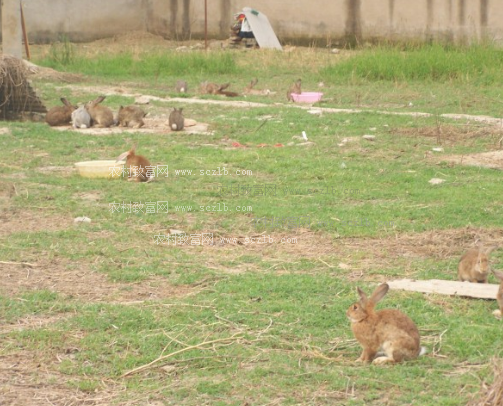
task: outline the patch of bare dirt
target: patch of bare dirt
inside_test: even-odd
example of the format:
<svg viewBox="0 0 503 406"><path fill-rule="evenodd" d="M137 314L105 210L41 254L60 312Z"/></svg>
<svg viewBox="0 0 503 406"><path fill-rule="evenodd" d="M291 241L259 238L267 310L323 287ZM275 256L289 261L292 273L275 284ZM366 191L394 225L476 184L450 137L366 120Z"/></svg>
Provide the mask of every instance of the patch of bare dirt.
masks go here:
<svg viewBox="0 0 503 406"><path fill-rule="evenodd" d="M75 168L72 166L48 166L44 167L41 167L37 168L38 171L46 174L53 173L58 173L65 176L70 176L75 172Z"/></svg>
<svg viewBox="0 0 503 406"><path fill-rule="evenodd" d="M55 292L67 297L88 302L131 302L149 300L160 300L168 298L183 296L190 293L193 288L186 286L171 286L163 277L153 276L138 283L114 283L109 281L106 275L94 271L87 265L83 263L76 267L74 263L70 264L69 261L52 261L43 259L30 266L26 266L15 264L0 264L0 271L2 275L2 284L0 288L0 292L10 297L18 295L24 292L35 290L47 290Z"/></svg>
<svg viewBox="0 0 503 406"><path fill-rule="evenodd" d="M193 125L187 126L181 131L173 131L169 126L168 117L153 116L144 118L145 125L140 128L119 127L117 126L106 128L93 127L84 129L76 129L74 130L72 126L64 126L54 127L55 130L66 131L71 130L80 132L86 135L104 135L128 133L131 134L141 133L156 134L164 134L171 133L179 135L188 134L199 134L206 135L211 134L208 129L209 125L205 123L196 123Z"/></svg>
<svg viewBox="0 0 503 406"><path fill-rule="evenodd" d="M58 231L67 228L73 223L73 219L67 217L51 214L44 214L42 217L39 213L26 210L13 210L0 213L0 237L19 232L27 232L32 233L50 231Z"/></svg>
<svg viewBox="0 0 503 406"><path fill-rule="evenodd" d="M404 128L396 128L391 130L392 134L399 136L420 137L432 138L436 139L438 145L470 145L476 140L482 138L490 139L491 141L496 142L502 135L501 128L493 126L458 125L457 125L441 125L436 126L413 128L408 127Z"/></svg>
<svg viewBox="0 0 503 406"><path fill-rule="evenodd" d="M218 267L219 261L249 254L262 255L272 262L287 263L305 258L318 260L327 267L351 270L370 270L378 268L396 268L398 260L402 265L413 260L435 259L439 260L452 259L457 260L467 248L478 244L491 245L500 245L503 241L503 229L466 228L428 231L421 233L407 233L375 238L332 238L325 234L302 229L285 232L267 232L260 234L250 234L250 236L213 234L213 244L177 245L186 249L206 254L212 267ZM228 273L241 273L251 269L263 269L259 264L242 264L242 266L230 268ZM160 244L168 248L174 244L165 241ZM255 238L255 242L251 242L251 238Z"/></svg>
<svg viewBox="0 0 503 406"><path fill-rule="evenodd" d="M439 158L440 162L446 162L461 165L481 167L485 168L503 170L503 149L498 151L493 151L489 152L472 154L460 155L446 155Z"/></svg>
<svg viewBox="0 0 503 406"><path fill-rule="evenodd" d="M69 386L69 376L57 372L58 356L51 361L40 359L40 355L34 352L22 351L17 351L15 355L0 355L0 404L14 406L31 406L52 405L56 406L79 405L102 406L109 405L124 390L108 384L95 392L85 392Z"/></svg>

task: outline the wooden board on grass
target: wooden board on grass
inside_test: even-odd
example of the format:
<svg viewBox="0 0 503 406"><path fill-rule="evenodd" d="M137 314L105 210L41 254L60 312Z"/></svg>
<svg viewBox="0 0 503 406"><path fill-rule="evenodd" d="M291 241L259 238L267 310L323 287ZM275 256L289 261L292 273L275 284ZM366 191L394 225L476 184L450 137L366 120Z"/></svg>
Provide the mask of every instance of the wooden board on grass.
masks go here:
<svg viewBox="0 0 503 406"><path fill-rule="evenodd" d="M499 285L493 284L484 284L443 280L422 280L402 279L387 282L391 289L402 290L426 293L432 293L444 295L452 295L486 299L496 299L496 295L498 291Z"/></svg>

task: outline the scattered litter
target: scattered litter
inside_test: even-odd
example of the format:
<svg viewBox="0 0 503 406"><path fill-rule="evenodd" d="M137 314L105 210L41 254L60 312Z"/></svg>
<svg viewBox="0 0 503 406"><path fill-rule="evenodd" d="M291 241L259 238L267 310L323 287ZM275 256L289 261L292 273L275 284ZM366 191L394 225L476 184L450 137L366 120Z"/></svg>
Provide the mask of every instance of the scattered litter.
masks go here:
<svg viewBox="0 0 503 406"><path fill-rule="evenodd" d="M318 88L319 87L321 88L325 86L324 83L325 82L319 82L318 84Z"/></svg>
<svg viewBox="0 0 503 406"><path fill-rule="evenodd" d="M363 135L362 138L367 140L369 141L373 141L377 138L373 135Z"/></svg>
<svg viewBox="0 0 503 406"><path fill-rule="evenodd" d="M409 107L412 107L413 105L412 101L411 103L410 101L408 104Z"/></svg>
<svg viewBox="0 0 503 406"><path fill-rule="evenodd" d="M170 229L169 232L170 235L181 235L185 234L185 232L180 230L174 229Z"/></svg>
<svg viewBox="0 0 503 406"><path fill-rule="evenodd" d="M295 135L291 137L293 138L291 139L298 140L303 140L303 137L301 136Z"/></svg>
<svg viewBox="0 0 503 406"><path fill-rule="evenodd" d="M233 142L232 145L233 147L240 148L246 148L247 146L242 144L238 142Z"/></svg>
<svg viewBox="0 0 503 406"><path fill-rule="evenodd" d="M369 131L375 131L378 129L376 127L373 127L369 128Z"/></svg>
<svg viewBox="0 0 503 406"><path fill-rule="evenodd" d="M433 185L441 184L442 183L446 181L443 179L437 178L433 178L428 181L428 183L429 183Z"/></svg>
<svg viewBox="0 0 503 406"><path fill-rule="evenodd" d="M286 144L288 145L286 146L292 146L296 144L294 142L290 142Z"/></svg>
<svg viewBox="0 0 503 406"><path fill-rule="evenodd" d="M74 219L74 223L91 223L91 219L87 217L78 217Z"/></svg>
<svg viewBox="0 0 503 406"><path fill-rule="evenodd" d="M310 146L314 145L314 142L308 141L307 142L299 143L298 142L297 146Z"/></svg>
<svg viewBox="0 0 503 406"><path fill-rule="evenodd" d="M347 168L346 164L343 162L340 164L340 168L343 169Z"/></svg>
<svg viewBox="0 0 503 406"><path fill-rule="evenodd" d="M275 147L283 147L284 145L280 143L278 143L273 146Z"/></svg>
<svg viewBox="0 0 503 406"><path fill-rule="evenodd" d="M266 147L269 145L265 143L260 143L262 144L258 144L257 147L260 148Z"/></svg>
<svg viewBox="0 0 503 406"><path fill-rule="evenodd" d="M332 48L334 49L331 49L331 53L334 54L339 54L340 52L340 50L336 48Z"/></svg>
<svg viewBox="0 0 503 406"><path fill-rule="evenodd" d="M309 140L308 139L305 131L302 131L302 136L305 141Z"/></svg>
<svg viewBox="0 0 503 406"><path fill-rule="evenodd" d="M441 147L435 147L431 149L433 150L431 151L438 152L442 152L445 150Z"/></svg>
<svg viewBox="0 0 503 406"><path fill-rule="evenodd" d="M316 115L322 115L322 110L316 109L312 109L307 111L309 114Z"/></svg>

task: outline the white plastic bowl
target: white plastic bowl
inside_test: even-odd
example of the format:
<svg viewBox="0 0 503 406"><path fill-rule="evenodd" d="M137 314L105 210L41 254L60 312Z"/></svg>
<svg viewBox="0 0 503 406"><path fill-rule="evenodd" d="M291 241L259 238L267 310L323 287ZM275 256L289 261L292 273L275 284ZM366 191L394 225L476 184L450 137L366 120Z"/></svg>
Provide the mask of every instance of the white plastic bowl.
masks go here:
<svg viewBox="0 0 503 406"><path fill-rule="evenodd" d="M319 102L324 94L320 92L302 92L301 94L297 94L293 93L291 94L294 101L297 102L312 103Z"/></svg>
<svg viewBox="0 0 503 406"><path fill-rule="evenodd" d="M123 176L123 170L125 162L123 161L116 162L115 160L99 160L95 161L87 161L75 163L75 166L82 177L91 178L101 178L118 179Z"/></svg>

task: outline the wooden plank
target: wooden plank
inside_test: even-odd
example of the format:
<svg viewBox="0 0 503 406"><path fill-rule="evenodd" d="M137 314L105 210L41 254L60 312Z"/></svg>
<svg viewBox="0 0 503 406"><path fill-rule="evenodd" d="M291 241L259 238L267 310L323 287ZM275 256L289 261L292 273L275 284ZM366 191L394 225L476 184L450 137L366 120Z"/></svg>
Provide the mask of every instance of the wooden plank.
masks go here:
<svg viewBox="0 0 503 406"><path fill-rule="evenodd" d="M477 298L486 299L495 299L498 291L499 285L493 284L484 284L443 280L422 280L402 279L387 282L391 289L402 290L426 293L433 293L443 295L452 295Z"/></svg>

